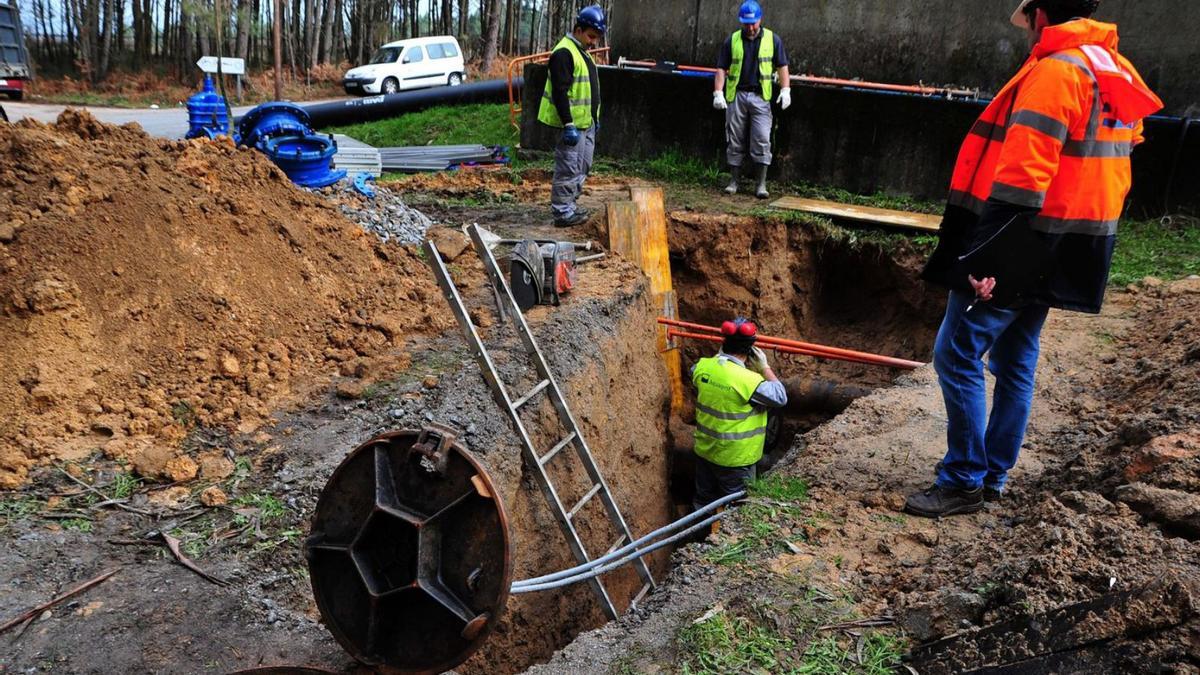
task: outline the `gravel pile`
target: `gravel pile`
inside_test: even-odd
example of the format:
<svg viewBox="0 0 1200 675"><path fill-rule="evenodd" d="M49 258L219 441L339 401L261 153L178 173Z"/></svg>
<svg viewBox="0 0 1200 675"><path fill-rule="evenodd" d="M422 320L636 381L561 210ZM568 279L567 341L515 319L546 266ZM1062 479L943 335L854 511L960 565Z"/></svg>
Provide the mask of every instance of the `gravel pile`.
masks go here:
<svg viewBox="0 0 1200 675"><path fill-rule="evenodd" d="M426 231L433 224L430 218L420 211L406 205L397 192L370 183L376 193L373 199L364 196L355 190L350 180L343 180L332 187L334 197L338 199L341 212L348 218L360 225L363 229L374 234L384 241L395 241L402 244L417 244L424 240Z"/></svg>

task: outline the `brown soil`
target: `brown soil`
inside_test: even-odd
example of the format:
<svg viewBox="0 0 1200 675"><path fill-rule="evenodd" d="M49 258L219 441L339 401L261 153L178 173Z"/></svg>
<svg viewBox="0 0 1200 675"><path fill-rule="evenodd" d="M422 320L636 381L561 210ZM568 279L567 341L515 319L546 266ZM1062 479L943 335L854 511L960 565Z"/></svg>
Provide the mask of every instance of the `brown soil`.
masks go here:
<svg viewBox="0 0 1200 675"><path fill-rule="evenodd" d="M443 330L450 325L435 287L411 250L378 244L319 197L296 188L264 156L220 141L165 142L151 139L135 127L103 126L85 113L67 111L56 124L0 125L0 151L6 158L0 177L0 211L7 214L14 234L0 246L0 350L5 367L0 374L0 487L15 488L36 463L82 457L101 447L110 458L130 461L143 475L180 479L166 469L176 446L194 425L224 425L249 432L273 411L331 375L378 375L404 367L408 357L399 351L410 334Z"/></svg>

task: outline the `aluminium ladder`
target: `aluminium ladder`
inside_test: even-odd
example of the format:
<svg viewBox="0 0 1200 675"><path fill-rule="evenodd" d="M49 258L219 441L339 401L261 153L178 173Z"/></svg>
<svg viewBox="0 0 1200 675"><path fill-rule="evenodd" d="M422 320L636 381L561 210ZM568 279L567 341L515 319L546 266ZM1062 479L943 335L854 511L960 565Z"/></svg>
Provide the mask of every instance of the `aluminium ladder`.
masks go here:
<svg viewBox="0 0 1200 675"><path fill-rule="evenodd" d="M468 233L496 292L499 309L510 316L525 349L536 370L539 382L527 392L514 400L503 383L493 361L471 319L459 293L433 241L426 241L425 251L438 283L460 326L500 407L506 410L521 440L524 456L562 529L570 548L580 565L592 561L574 524L582 509L596 496L601 499L610 521L619 534L617 541L607 550L608 554L633 541L633 537L551 372L522 313L517 305L493 255L482 238L478 224L468 227ZM569 510L565 508L547 471L549 463L569 445L574 448L591 482L591 487ZM538 452L520 416L520 409L543 393L550 398L566 435L544 454ZM609 619L618 619L618 613L602 581L598 575L589 581ZM644 585L630 603L634 607L656 584L644 559L639 557L635 564Z"/></svg>

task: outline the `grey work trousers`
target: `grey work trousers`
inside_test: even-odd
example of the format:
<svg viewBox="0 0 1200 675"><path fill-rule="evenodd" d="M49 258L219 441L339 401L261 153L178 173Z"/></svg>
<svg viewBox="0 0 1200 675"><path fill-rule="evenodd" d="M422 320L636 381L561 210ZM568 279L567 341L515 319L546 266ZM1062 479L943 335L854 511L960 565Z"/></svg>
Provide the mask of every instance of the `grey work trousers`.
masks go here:
<svg viewBox="0 0 1200 675"><path fill-rule="evenodd" d="M560 137L555 149L555 161L552 181L551 208L554 218L561 220L569 218L576 213L576 201L582 192L584 182L592 166L596 135L596 124L580 132L581 136L576 146L565 145Z"/></svg>
<svg viewBox="0 0 1200 675"><path fill-rule="evenodd" d="M756 464L740 467L725 467L712 463L697 455L695 459L695 492L692 507L697 510L725 496L744 490L747 483L755 479L757 474Z"/></svg>
<svg viewBox="0 0 1200 675"><path fill-rule="evenodd" d="M770 165L772 160L770 140L772 121L772 113L771 104L758 93L738 91L734 101L728 105L726 113L727 163L732 167L743 167L747 153L754 164Z"/></svg>

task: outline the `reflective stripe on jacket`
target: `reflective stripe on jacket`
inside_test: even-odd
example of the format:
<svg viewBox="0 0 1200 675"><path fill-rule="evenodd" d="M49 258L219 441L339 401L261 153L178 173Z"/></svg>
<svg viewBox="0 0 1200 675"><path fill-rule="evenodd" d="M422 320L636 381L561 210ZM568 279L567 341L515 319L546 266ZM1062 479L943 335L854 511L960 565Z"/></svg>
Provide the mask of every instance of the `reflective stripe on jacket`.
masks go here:
<svg viewBox="0 0 1200 675"><path fill-rule="evenodd" d="M587 129L593 125L592 108L592 90L587 57L570 36L562 38L552 52L565 49L571 53L574 64L574 79L568 91L569 104L574 125L580 129ZM562 128L566 125L561 119L552 101L552 84L549 72L539 110L538 121L553 127Z"/></svg>
<svg viewBox="0 0 1200 675"><path fill-rule="evenodd" d="M1117 225L1131 184L1130 152L1143 139L1141 118L1161 108L1161 102L1147 87L1131 63L1117 53L1117 26L1086 19L1080 19L1046 28L1028 60L983 112L964 140L955 166L940 247L972 240L979 234L963 214L980 215L989 199L1038 210L1031 223L1053 249L1056 264L1037 294L1036 302L1079 311L1098 312L1103 298ZM925 278L959 288L966 281L945 277L952 272L948 263L963 251L937 251L926 269Z"/></svg>
<svg viewBox="0 0 1200 675"><path fill-rule="evenodd" d="M774 36L771 30L763 28L759 38L758 69L762 95L765 100L771 100L772 94L772 77L775 52ZM735 100L745 55L745 48L741 29L731 36L731 63L725 85L725 97L727 102L731 103Z"/></svg>
<svg viewBox="0 0 1200 675"><path fill-rule="evenodd" d="M699 360L693 371L692 380L697 389L696 410L695 452L700 457L716 465L727 467L740 467L755 464L762 457L767 425L766 409L751 405L750 400L758 386L764 381L762 376L730 360L710 357Z"/></svg>

